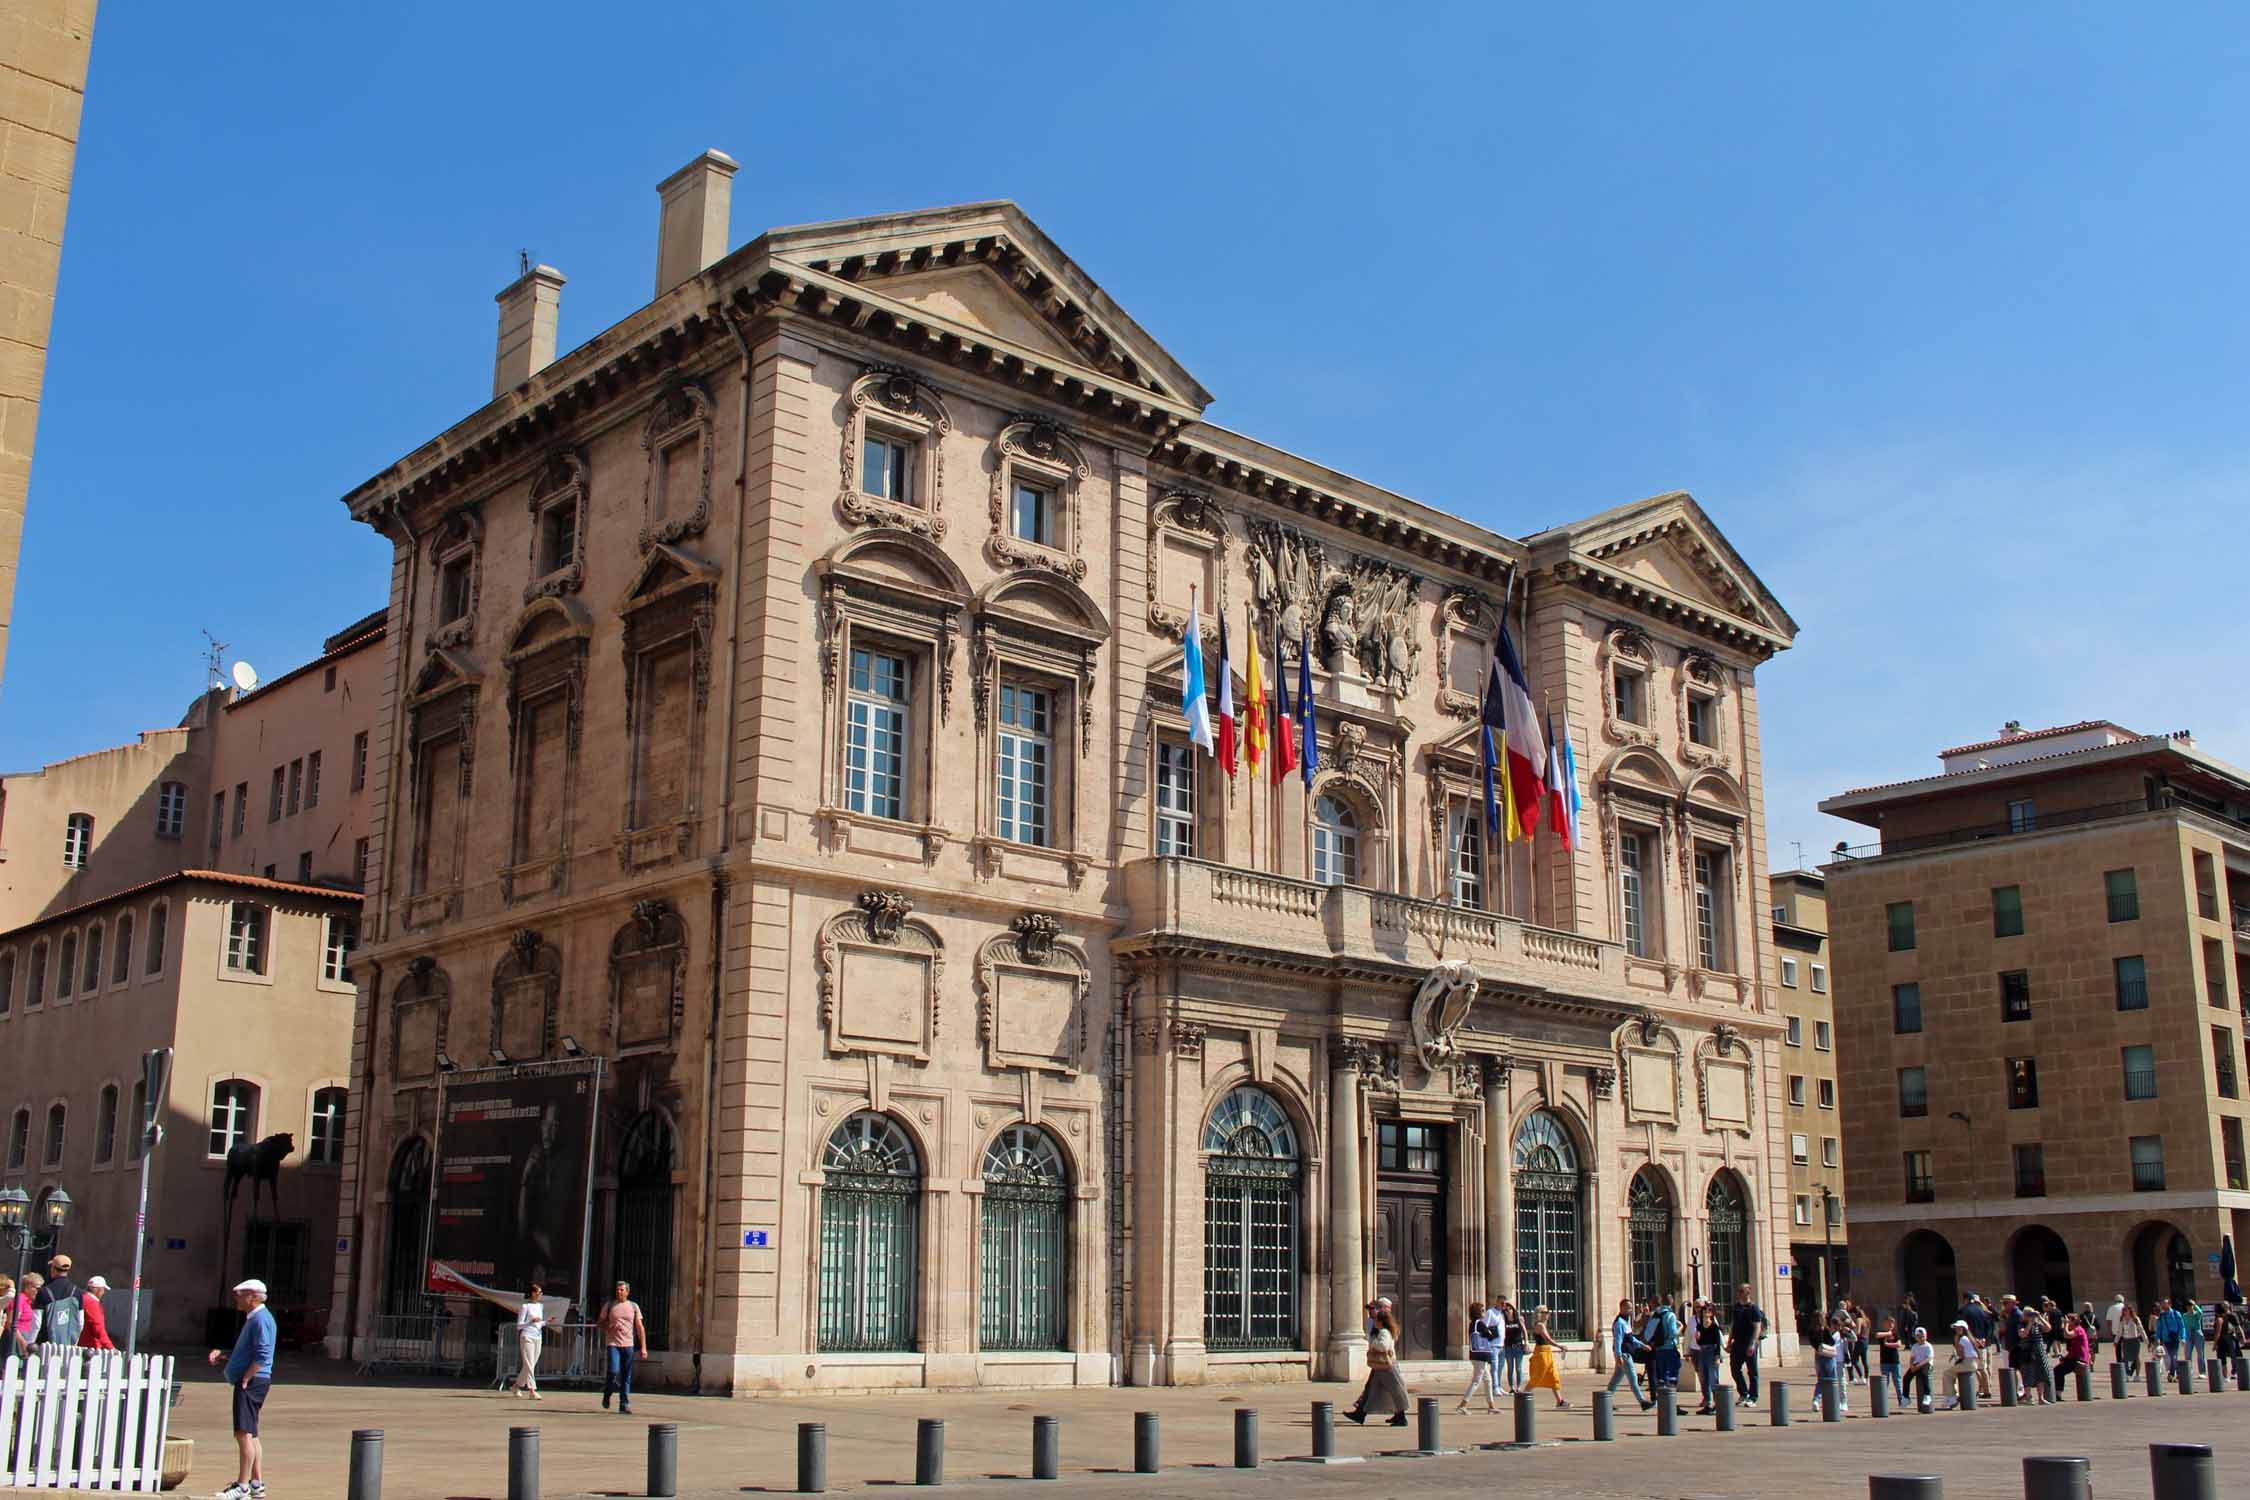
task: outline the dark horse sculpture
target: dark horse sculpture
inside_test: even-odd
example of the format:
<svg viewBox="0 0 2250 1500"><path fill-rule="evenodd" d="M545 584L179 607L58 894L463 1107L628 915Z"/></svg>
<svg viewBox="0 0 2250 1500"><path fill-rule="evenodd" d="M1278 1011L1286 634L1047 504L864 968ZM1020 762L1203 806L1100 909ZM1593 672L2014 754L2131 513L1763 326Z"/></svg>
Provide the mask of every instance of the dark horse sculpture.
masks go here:
<svg viewBox="0 0 2250 1500"><path fill-rule="evenodd" d="M251 1144L236 1145L227 1152L222 1207L221 1281L228 1280L223 1268L230 1263L233 1202L239 1184L245 1177L252 1181L251 1215L254 1222L260 1185L266 1189L270 1212L278 1216L278 1175L282 1163L294 1149L293 1135L281 1132Z"/></svg>

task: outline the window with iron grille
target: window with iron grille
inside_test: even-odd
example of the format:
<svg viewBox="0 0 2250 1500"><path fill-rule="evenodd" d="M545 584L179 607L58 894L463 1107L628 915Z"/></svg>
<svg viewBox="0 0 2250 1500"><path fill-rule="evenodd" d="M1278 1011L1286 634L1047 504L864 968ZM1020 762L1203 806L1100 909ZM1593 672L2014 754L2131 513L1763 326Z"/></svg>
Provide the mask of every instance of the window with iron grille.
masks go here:
<svg viewBox="0 0 2250 1500"><path fill-rule="evenodd" d="M1920 1033L1923 1029L1923 1018L1919 985L1915 983L1893 985L1894 1034Z"/></svg>
<svg viewBox="0 0 2250 1500"><path fill-rule="evenodd" d="M1204 1329L1206 1347L1214 1350L1295 1349L1299 1339L1300 1161L1294 1129L1277 1101L1262 1090L1242 1086L1231 1091L1217 1106L1203 1134L1205 1180Z"/></svg>
<svg viewBox="0 0 2250 1500"><path fill-rule="evenodd" d="M2114 958L2113 965L2116 995L2116 1008L2121 1011L2147 1009L2148 1001L2145 961L2141 954Z"/></svg>
<svg viewBox="0 0 2250 1500"><path fill-rule="evenodd" d="M2020 1197L2040 1197L2046 1194L2043 1145L2038 1143L2019 1143L2012 1147L2015 1196Z"/></svg>
<svg viewBox="0 0 2250 1500"><path fill-rule="evenodd" d="M2028 1057L2006 1058L2005 1065L2009 1108L2013 1110L2039 1108L2039 1097L2036 1059Z"/></svg>
<svg viewBox="0 0 2250 1500"><path fill-rule="evenodd" d="M2217 1090L2221 1097L2232 1099L2239 1096L2235 1060L2235 1045L2231 1034L2226 1028L2213 1026L2210 1031L2214 1052Z"/></svg>
<svg viewBox="0 0 2250 1500"><path fill-rule="evenodd" d="M1932 1173L1932 1153L1926 1149L1903 1152L1906 1185L1905 1198L1909 1203L1925 1203L1935 1201L1934 1180Z"/></svg>
<svg viewBox="0 0 2250 1500"><path fill-rule="evenodd" d="M2231 1116L2221 1117L2223 1152L2227 1187L2231 1190L2250 1188L2250 1167L2246 1167L2245 1159L2243 1126L2240 1120Z"/></svg>
<svg viewBox="0 0 2250 1500"><path fill-rule="evenodd" d="M1577 1152L1566 1127L1550 1112L1541 1109L1528 1116L1517 1132L1513 1145L1517 1224L1517 1304L1527 1310L1544 1304L1550 1311L1550 1331L1557 1339L1574 1340L1584 1336L1581 1253L1582 1178Z"/></svg>
<svg viewBox="0 0 2250 1500"><path fill-rule="evenodd" d="M2018 970L2000 973L1999 978L2004 1023L2028 1020L2032 1015L2031 995L2027 971Z"/></svg>
<svg viewBox="0 0 2250 1500"><path fill-rule="evenodd" d="M901 1127L889 1117L864 1110L845 1119L830 1136L824 1153L821 1198L818 1342L823 1351L908 1351L916 1348L917 1224L921 1182L918 1156Z"/></svg>
<svg viewBox="0 0 2250 1500"><path fill-rule="evenodd" d="M2129 1100L2146 1100L2158 1097L2158 1079L2151 1045L2134 1045L2121 1048L2121 1058L2125 1098Z"/></svg>
<svg viewBox="0 0 2250 1500"><path fill-rule="evenodd" d="M1898 1069L1900 1113L1902 1118L1925 1117L1928 1112L1926 1067L1914 1066Z"/></svg>
<svg viewBox="0 0 2250 1500"><path fill-rule="evenodd" d="M978 1201L980 1257L980 1348L987 1350L1058 1350L1068 1347L1066 1320L1069 1264L1067 1227L1069 1184L1061 1154L1051 1136L1036 1126L1018 1125L1004 1128L985 1154L982 1171L984 1190Z"/></svg>
<svg viewBox="0 0 2250 1500"><path fill-rule="evenodd" d="M1654 1168L1644 1167L1631 1180L1628 1197L1630 1292L1636 1300L1667 1298L1677 1289L1673 1249L1675 1216L1670 1191Z"/></svg>
<svg viewBox="0 0 2250 1500"><path fill-rule="evenodd" d="M2139 917L2136 871L2131 868L2104 872L2108 919L2112 923L2135 920Z"/></svg>
<svg viewBox="0 0 2250 1500"><path fill-rule="evenodd" d="M2150 1135L2130 1137L2129 1148L2133 1189L2137 1191L2161 1191L2165 1185L2164 1155L2161 1136Z"/></svg>
<svg viewBox="0 0 2250 1500"><path fill-rule="evenodd" d="M1707 1259L1711 1288L1737 1287L1752 1280L1749 1245L1749 1218L1747 1196L1737 1175L1723 1170L1713 1177L1706 1194Z"/></svg>

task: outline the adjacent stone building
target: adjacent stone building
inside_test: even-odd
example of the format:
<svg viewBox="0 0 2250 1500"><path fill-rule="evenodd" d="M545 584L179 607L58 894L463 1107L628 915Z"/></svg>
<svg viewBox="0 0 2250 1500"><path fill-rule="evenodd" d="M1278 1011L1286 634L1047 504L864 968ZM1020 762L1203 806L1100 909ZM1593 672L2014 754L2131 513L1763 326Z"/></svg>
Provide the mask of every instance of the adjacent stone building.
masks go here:
<svg viewBox="0 0 2250 1500"><path fill-rule="evenodd" d="M1771 985L1756 671L1795 626L1692 498L1667 494L1517 540L1205 422L1209 393L1016 206L997 202L770 231L726 253L731 160L710 152L664 183L655 300L556 361L557 270L538 266L502 293L494 399L345 497L395 549L353 1083L337 1325L360 1336L421 1306L423 1216L441 1062L555 1056L565 1038L609 1060L592 1208L595 1279L628 1278L649 1310L659 1377L725 1390L1295 1379L1361 1367L1360 1303L1381 1289L1403 1306L1410 1356L1457 1354L1468 1300L1500 1291L1552 1305L1564 1337L1586 1348L1615 1295L1751 1282L1773 1306L1788 1253L1779 1010ZM1585 796L1582 843L1502 846L1482 834L1475 713L1502 608L1510 602L1539 702L1572 722ZM1253 631L1268 682L1308 674L1322 755L1311 784L1223 776L1189 746L1180 700L1184 631L1198 631L1215 693L1223 624L1240 705Z"/></svg>
<svg viewBox="0 0 2250 1500"><path fill-rule="evenodd" d="M2186 734L2146 736L2095 721L2002 736L1942 753L1940 775L1835 796L1822 809L1880 830L1880 846L1828 866L1841 1084L1857 1291L1882 1303L1911 1288L1924 1308L1947 1308L1967 1289L2105 1302L2120 1290L2144 1307L2163 1297L2220 1296L2215 1267L2223 1236L2250 1233L2250 1172L2244 1164L2244 944L2250 944L2250 775L2201 751Z"/></svg>
<svg viewBox="0 0 2250 1500"><path fill-rule="evenodd" d="M1828 949L1825 880L1817 871L1791 870L1770 876L1775 979L1784 1022L1785 1126L1788 1140L1792 1275L1795 1309L1800 1330L1850 1290L1834 1017Z"/></svg>

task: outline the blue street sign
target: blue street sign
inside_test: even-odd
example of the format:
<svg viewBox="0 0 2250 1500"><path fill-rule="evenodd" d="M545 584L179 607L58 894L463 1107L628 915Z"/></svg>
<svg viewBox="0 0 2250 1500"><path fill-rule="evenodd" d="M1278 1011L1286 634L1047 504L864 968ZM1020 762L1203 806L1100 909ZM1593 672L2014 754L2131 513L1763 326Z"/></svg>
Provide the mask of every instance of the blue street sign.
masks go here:
<svg viewBox="0 0 2250 1500"><path fill-rule="evenodd" d="M1792 1266L1785 1264L1777 1266L1777 1273L1780 1278L1787 1279L1792 1275Z"/></svg>
<svg viewBox="0 0 2250 1500"><path fill-rule="evenodd" d="M167 1238L165 1245L166 1250L181 1251L187 1249L187 1241L183 1238Z"/></svg>
<svg viewBox="0 0 2250 1500"><path fill-rule="evenodd" d="M769 1248L769 1230L744 1230L743 1235L743 1248Z"/></svg>

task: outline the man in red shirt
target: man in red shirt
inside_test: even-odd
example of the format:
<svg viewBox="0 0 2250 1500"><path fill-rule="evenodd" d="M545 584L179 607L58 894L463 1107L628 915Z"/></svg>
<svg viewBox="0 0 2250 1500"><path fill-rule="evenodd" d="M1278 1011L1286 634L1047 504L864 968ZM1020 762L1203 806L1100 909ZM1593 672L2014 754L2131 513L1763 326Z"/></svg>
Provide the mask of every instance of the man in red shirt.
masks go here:
<svg viewBox="0 0 2250 1500"><path fill-rule="evenodd" d="M78 1343L81 1348L112 1350L116 1347L106 1327L106 1314L101 1303L110 1287L104 1277L95 1275L84 1284L82 1299L82 1326Z"/></svg>

